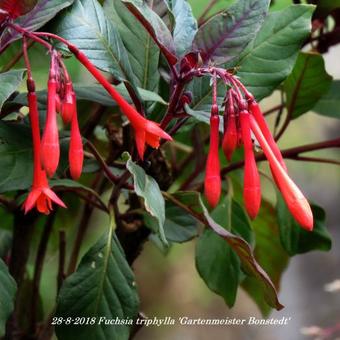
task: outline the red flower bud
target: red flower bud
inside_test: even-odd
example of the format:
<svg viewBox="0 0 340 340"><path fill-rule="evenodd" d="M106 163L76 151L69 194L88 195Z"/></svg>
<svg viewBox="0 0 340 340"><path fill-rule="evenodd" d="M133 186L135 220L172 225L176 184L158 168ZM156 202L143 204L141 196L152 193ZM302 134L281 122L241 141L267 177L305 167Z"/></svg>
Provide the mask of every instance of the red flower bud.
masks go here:
<svg viewBox="0 0 340 340"><path fill-rule="evenodd" d="M32 188L23 205L23 208L26 213L35 206L40 213L48 214L52 209L52 202L53 202L65 208L65 204L60 199L49 187L49 186L45 171L41 168L40 153L40 139L39 118L36 93L34 91L34 83L30 78L29 83L30 84L28 93L29 115L31 124L33 143L34 167L33 183Z"/></svg>
<svg viewBox="0 0 340 340"><path fill-rule="evenodd" d="M238 136L236 122L236 118L234 113L234 109L226 114L223 118L227 121L225 123L225 127L223 139L222 146L224 153L228 161L231 161L232 156L237 146L238 142Z"/></svg>
<svg viewBox="0 0 340 340"><path fill-rule="evenodd" d="M251 219L253 219L257 216L261 203L261 197L260 178L257 167L254 155L252 142L251 137L249 118L249 113L246 111L242 111L240 114L241 131L244 147L245 162L244 171L244 182L243 197L245 205L247 212Z"/></svg>
<svg viewBox="0 0 340 340"><path fill-rule="evenodd" d="M71 175L74 180L78 179L80 176L82 171L83 161L84 156L82 140L79 128L77 116L76 111L73 115L71 127L71 134L69 150L69 157L70 171Z"/></svg>
<svg viewBox="0 0 340 340"><path fill-rule="evenodd" d="M215 207L218 203L220 198L221 192L221 179L220 174L219 149L219 115L212 115L210 119L210 146L207 160L205 177L204 186L205 195L211 207Z"/></svg>
<svg viewBox="0 0 340 340"><path fill-rule="evenodd" d="M63 120L65 124L72 122L72 118L76 111L76 105L75 94L73 90L72 83L70 82L66 82L65 87L65 94L61 104L62 104L61 109L61 115Z"/></svg>
<svg viewBox="0 0 340 340"><path fill-rule="evenodd" d="M251 128L262 148L264 153L270 164L273 175L276 179L277 183L288 208L295 219L302 227L309 231L313 230L313 215L309 203L300 190L288 175L276 157L261 131L257 123L254 118L250 115L250 122Z"/></svg>
<svg viewBox="0 0 340 340"><path fill-rule="evenodd" d="M49 177L52 177L56 170L58 166L60 154L59 143L59 139L57 122L56 109L56 93L57 83L53 78L48 81L48 93L47 114L47 118L41 145L41 159L42 165Z"/></svg>

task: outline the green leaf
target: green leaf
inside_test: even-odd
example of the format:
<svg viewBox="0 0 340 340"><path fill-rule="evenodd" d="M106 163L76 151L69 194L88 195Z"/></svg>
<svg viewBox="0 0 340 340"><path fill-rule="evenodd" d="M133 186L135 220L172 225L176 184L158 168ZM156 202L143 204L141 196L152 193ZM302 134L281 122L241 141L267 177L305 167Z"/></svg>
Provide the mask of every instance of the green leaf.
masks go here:
<svg viewBox="0 0 340 340"><path fill-rule="evenodd" d="M130 63L137 80L136 85L144 89L157 92L160 75L158 70L159 58L159 49L148 32L144 28L140 22L136 19L134 15L127 10L125 5L119 0L106 0L104 3L104 9L108 16L118 29L129 56Z"/></svg>
<svg viewBox="0 0 340 340"><path fill-rule="evenodd" d="M24 73L25 75L25 70L12 70L4 73L0 73L0 111L5 101L9 98L12 93L16 91L23 79Z"/></svg>
<svg viewBox="0 0 340 340"><path fill-rule="evenodd" d="M198 236L198 224L196 220L192 216L182 209L170 202L166 202L165 213L166 217L164 225L164 230L166 239L171 242L182 243L189 241Z"/></svg>
<svg viewBox="0 0 340 340"><path fill-rule="evenodd" d="M240 237L235 235L228 231L220 225L216 223L213 219L209 214L203 203L201 202L203 213L207 223L212 229L215 233L224 239L235 252L238 256L241 262L243 270L249 275L254 277L258 281L261 286L262 293L264 298L268 305L279 310L283 308L278 299L276 290L274 285L268 275L261 267L257 262L254 256L252 249L246 241Z"/></svg>
<svg viewBox="0 0 340 340"><path fill-rule="evenodd" d="M16 290L16 284L14 280L10 275L8 271L7 267L4 262L0 258L0 337L4 336L5 332L5 328L7 320L12 312L14 308L14 302Z"/></svg>
<svg viewBox="0 0 340 340"><path fill-rule="evenodd" d="M314 105L313 111L321 115L340 119L340 80L337 80L333 81L328 92L324 95L321 98L317 103L315 107Z"/></svg>
<svg viewBox="0 0 340 340"><path fill-rule="evenodd" d="M102 70L110 73L118 80L134 83L134 75L132 71L126 51L119 34L117 30L110 20L107 19L101 5L95 0L76 0L72 6L66 10L57 22L54 28L54 33L68 40L79 48L89 59L95 66Z"/></svg>
<svg viewBox="0 0 340 340"><path fill-rule="evenodd" d="M206 229L197 241L196 250L196 267L200 275L210 289L217 294L223 297L227 305L231 307L234 305L236 298L239 281L241 276L240 261L237 255L232 248L227 242L211 229ZM217 221L220 221L221 225L228 231L231 227L230 223L231 221L231 199L229 196L225 196L221 203L216 207L212 213L212 218Z"/></svg>
<svg viewBox="0 0 340 340"><path fill-rule="evenodd" d="M175 17L175 28L173 33L176 50L178 56L182 56L191 51L193 40L197 31L197 24L196 20L193 15L191 7L186 0L172 0L172 11Z"/></svg>
<svg viewBox="0 0 340 340"><path fill-rule="evenodd" d="M274 207L266 201L263 200L259 214L252 224L256 239L256 245L254 251L254 255L257 261L270 277L277 291L279 290L281 278L284 271L288 264L289 258L282 246L280 240L279 228ZM261 286L255 278L249 276L242 282L242 286L254 300L264 316L268 316L271 309L267 304L265 304L262 297Z"/></svg>
<svg viewBox="0 0 340 340"><path fill-rule="evenodd" d="M31 183L33 175L31 135L30 129L27 125L18 123L12 123L0 121L0 181L0 193L10 191L26 189L31 186Z"/></svg>
<svg viewBox="0 0 340 340"><path fill-rule="evenodd" d="M248 215L246 213L244 209L237 201L233 199L232 202L231 209L232 213L231 218L231 231L236 234L240 236L246 241L251 244L254 242L253 237L253 233L251 225L249 221Z"/></svg>
<svg viewBox="0 0 340 340"><path fill-rule="evenodd" d="M0 258L4 258L8 253L11 248L12 242L12 233L9 231L0 229ZM5 219L7 217L6 215ZM1 217L3 217L2 215Z"/></svg>
<svg viewBox="0 0 340 340"><path fill-rule="evenodd" d="M39 0L34 8L29 12L27 14L16 19L15 22L17 24L21 27L29 31L36 31L43 26L53 18L59 12L63 9L71 5L74 0ZM1 44L0 42L1 49L16 40L21 38L21 34L19 34L14 30L8 30L1 38Z"/></svg>
<svg viewBox="0 0 340 340"><path fill-rule="evenodd" d="M331 237L326 228L325 223L326 215L324 210L320 207L316 205L311 205L314 218L314 224L312 232L307 231L300 227L295 221L288 210L283 200L279 194L278 196L277 205L278 223L279 221L281 243L290 256L304 253L315 250L326 251L330 251L332 243Z"/></svg>
<svg viewBox="0 0 340 340"><path fill-rule="evenodd" d="M269 0L239 0L225 11L218 14L201 26L198 31L194 41L194 45L201 53L203 60L206 62L210 60L218 64L222 64L237 58L247 45L255 36L262 24L269 7Z"/></svg>
<svg viewBox="0 0 340 340"><path fill-rule="evenodd" d="M231 308L235 303L240 276L240 261L237 255L233 251L231 247L218 235L212 230L206 229L197 241L196 250L196 268L202 278L210 290L223 297L226 303Z"/></svg>
<svg viewBox="0 0 340 340"><path fill-rule="evenodd" d="M168 244L166 238L164 231L165 213L165 202L160 189L157 182L150 176L145 173L144 169L132 161L130 155L127 161L126 166L129 172L133 175L134 181L134 187L136 194L144 199L145 208L151 215L157 219L158 223L158 232L161 239L164 244Z"/></svg>
<svg viewBox="0 0 340 340"><path fill-rule="evenodd" d="M173 39L171 33L168 28L159 16L142 0L122 0L129 10L141 23L151 36L160 49L171 64L175 64L177 61L175 54L175 48Z"/></svg>
<svg viewBox="0 0 340 340"><path fill-rule="evenodd" d="M239 71L237 73L241 80L248 89L259 100L269 95L291 72L302 43L308 37L311 27L311 17L315 6L307 5L293 5L283 10L269 13L256 37L248 46L242 56L238 64Z"/></svg>
<svg viewBox="0 0 340 340"><path fill-rule="evenodd" d="M93 324L81 325L75 325L73 321L67 326L64 321L61 325L56 326L56 333L59 340L72 340L76 338L85 339L110 339L114 340L129 339L130 329L132 321L138 314L139 302L134 275L126 260L124 253L115 235L111 235L113 227L111 227L109 232L102 237L84 256L76 272L69 276L64 282L58 297L56 315L65 319L70 317L74 320L78 317L95 317L97 321ZM131 323L127 325L105 325L99 322L100 318L105 318L109 320L114 320L117 318L130 320Z"/></svg>
<svg viewBox="0 0 340 340"><path fill-rule="evenodd" d="M312 109L319 99L328 91L332 81L332 77L326 72L324 60L321 54L300 52L292 72L284 83L284 89L287 99L287 107L288 113L293 120L306 112Z"/></svg>

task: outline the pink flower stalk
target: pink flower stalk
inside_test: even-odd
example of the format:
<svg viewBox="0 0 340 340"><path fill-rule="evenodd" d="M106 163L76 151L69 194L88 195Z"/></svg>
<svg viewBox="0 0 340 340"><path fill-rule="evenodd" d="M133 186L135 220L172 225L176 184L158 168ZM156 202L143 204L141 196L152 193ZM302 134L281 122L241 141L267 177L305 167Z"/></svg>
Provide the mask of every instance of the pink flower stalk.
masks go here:
<svg viewBox="0 0 340 340"><path fill-rule="evenodd" d="M76 115L76 100L75 95L71 81L67 81L65 84L65 90L64 96L61 102L61 116L65 124L68 124L72 122L72 118L75 113Z"/></svg>
<svg viewBox="0 0 340 340"><path fill-rule="evenodd" d="M238 142L238 135L236 123L235 110L233 102L233 99L231 91L229 91L228 96L228 103L226 103L224 118L224 134L222 143L222 147L225 155L228 161L231 161L232 156L237 146Z"/></svg>
<svg viewBox="0 0 340 340"><path fill-rule="evenodd" d="M220 162L219 159L219 118L217 105L212 105L212 114L210 120L210 144L206 167L205 179L204 184L204 188L205 196L207 200L211 207L215 207L218 203L220 198L221 192ZM217 114L213 114L216 109L217 107Z"/></svg>
<svg viewBox="0 0 340 340"><path fill-rule="evenodd" d="M116 91L114 87L110 83L95 67L89 60L84 53L79 50L76 46L69 44L68 48L76 57L108 92L116 102L131 124L135 131L136 143L138 153L141 159L143 159L145 148L145 144L147 144L154 148L159 148L161 138L171 141L173 138L160 128L158 124L145 118Z"/></svg>
<svg viewBox="0 0 340 340"><path fill-rule="evenodd" d="M251 137L250 129L249 114L247 111L240 111L240 117L241 133L244 146L245 165L244 168L244 180L243 197L245 205L247 212L251 219L254 219L257 215L260 208L261 202L261 196L260 177L258 172L257 165L255 159Z"/></svg>
<svg viewBox="0 0 340 340"><path fill-rule="evenodd" d="M74 180L78 179L81 175L83 164L84 154L83 149L83 145L81 136L78 123L77 114L78 113L74 112L72 117L71 130L71 134L69 150L69 156L70 172L71 176Z"/></svg>
<svg viewBox="0 0 340 340"><path fill-rule="evenodd" d="M41 168L40 151L40 139L39 118L36 93L33 91L34 87L33 79L28 81L29 86L28 99L30 120L31 124L33 143L34 169L33 181L32 188L22 207L24 208L25 214L35 206L40 213L49 214L52 209L52 201L62 207L66 208L65 204L61 200L54 192L50 189L45 171Z"/></svg>
<svg viewBox="0 0 340 340"><path fill-rule="evenodd" d="M57 84L54 67L55 63L54 60L55 56L52 54L50 73L48 84L47 114L46 123L42 139L41 146L41 157L42 165L46 172L49 177L53 176L58 166L60 156L59 137L57 121L56 103L57 91Z"/></svg>
<svg viewBox="0 0 340 340"><path fill-rule="evenodd" d="M250 116L250 125L253 132L261 146L265 155L270 163L272 173L276 180L279 188L290 212L297 222L304 228L309 231L313 231L313 215L309 203L300 190L291 179L276 157L274 153L262 132L254 117Z"/></svg>

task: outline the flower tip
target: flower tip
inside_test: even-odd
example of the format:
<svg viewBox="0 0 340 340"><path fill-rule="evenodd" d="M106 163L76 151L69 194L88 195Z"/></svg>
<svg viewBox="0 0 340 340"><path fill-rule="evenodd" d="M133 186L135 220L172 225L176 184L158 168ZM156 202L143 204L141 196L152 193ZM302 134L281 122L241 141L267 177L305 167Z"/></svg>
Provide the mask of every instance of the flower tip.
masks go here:
<svg viewBox="0 0 340 340"><path fill-rule="evenodd" d="M221 191L221 178L218 176L214 176L212 177L206 178L205 185L205 196L209 204L212 208L216 207L220 199Z"/></svg>
<svg viewBox="0 0 340 340"><path fill-rule="evenodd" d="M302 197L288 203L287 205L289 210L296 221L302 228L308 231L312 231L313 229L314 222L313 215L311 208L306 198Z"/></svg>
<svg viewBox="0 0 340 340"><path fill-rule="evenodd" d="M245 188L243 193L244 197L245 206L247 213L250 218L250 219L254 220L258 214L261 204L261 191L260 187L256 187L258 188Z"/></svg>

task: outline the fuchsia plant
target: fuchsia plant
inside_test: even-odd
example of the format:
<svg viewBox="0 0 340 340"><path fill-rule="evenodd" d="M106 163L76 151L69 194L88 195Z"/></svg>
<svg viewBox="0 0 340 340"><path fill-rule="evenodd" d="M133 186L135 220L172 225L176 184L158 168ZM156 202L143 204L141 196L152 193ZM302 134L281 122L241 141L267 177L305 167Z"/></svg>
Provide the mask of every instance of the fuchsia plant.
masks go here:
<svg viewBox="0 0 340 340"><path fill-rule="evenodd" d="M0 202L8 216L14 216L12 225L1 231L10 233L9 245L0 252L0 276L5 278L0 284L0 336L14 339L51 339L54 331L58 339L131 339L143 324L133 265L147 242L153 242L164 251L170 249L173 243L196 242L196 268L206 285L233 307L239 286L245 289L266 316L270 308L283 309L277 294L281 277L290 256L313 250L328 250L332 244L324 222L324 210L308 200L289 175L285 159L337 164L337 160L303 156L305 152L340 147L340 138L281 150L277 143L294 119L314 108L324 114L322 103L324 96L332 96L337 85L326 72L321 54L338 41L339 8L316 1L306 1L317 6L290 4L277 13L271 0L238 0L223 11L208 17L216 1L208 2L202 16L197 21L187 0L158 0L154 3L142 0L54 0L24 1L0 0L0 57L4 60L0 77L0 140L0 173L5 180L0 183ZM276 208L261 189L261 172L258 167L260 161L268 161L274 186L278 191ZM97 209L108 215L109 229L97 240L88 240L88 230L93 229L99 237L99 225L91 226ZM262 113L259 102L275 90L281 91L281 103ZM81 65L96 81L80 85L74 81ZM102 317L127 321L110 327L97 321ZM43 287L52 287L48 293L56 297L55 305L51 306ZM265 117L270 114L277 116L273 132ZM44 269L45 260L50 251L55 264ZM24 76L27 84L25 93L16 92ZM35 53L49 65L36 67ZM46 76L47 84L38 83L38 74ZM267 234L274 242L263 242ZM333 28L328 24L331 16L335 23ZM17 54L8 58L12 47ZM78 65L67 63L71 57ZM41 311L40 298L46 303Z"/></svg>

